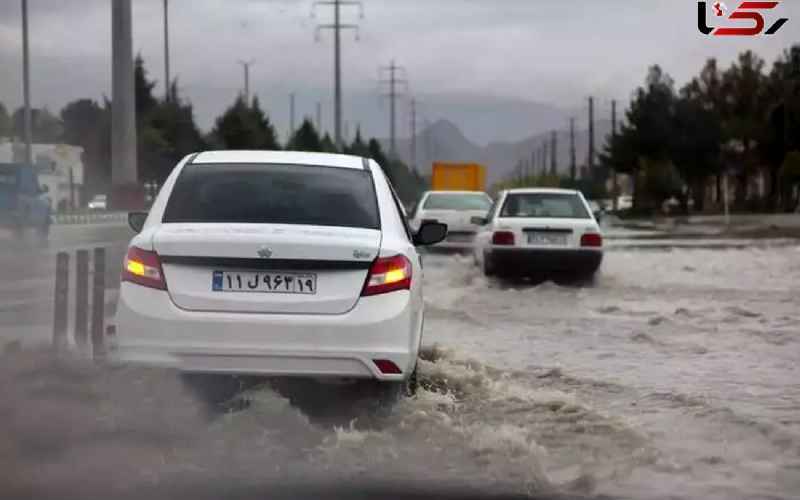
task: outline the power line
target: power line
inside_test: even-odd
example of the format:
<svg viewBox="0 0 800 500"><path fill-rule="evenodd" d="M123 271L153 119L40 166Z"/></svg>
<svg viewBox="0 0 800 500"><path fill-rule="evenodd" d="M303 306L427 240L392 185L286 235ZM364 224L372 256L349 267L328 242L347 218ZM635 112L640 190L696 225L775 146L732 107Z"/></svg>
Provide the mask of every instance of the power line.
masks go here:
<svg viewBox="0 0 800 500"><path fill-rule="evenodd" d="M396 75L400 72L405 73L405 68L395 64L393 59L389 66L381 67L379 71L383 74L388 71L388 78L380 80L380 84L389 85L388 93L383 94L384 97L388 97L390 102L390 156L395 159L397 154L396 147L396 101L397 97L407 91L407 86L408 82L407 78L401 78ZM406 85L406 91L399 91L397 88L398 85Z"/></svg>
<svg viewBox="0 0 800 500"><path fill-rule="evenodd" d="M333 30L334 34L334 127L335 143L338 149L342 150L342 100L341 77L341 47L340 32L343 30L354 30L356 33L356 41L359 38L358 25L354 24L341 24L340 13L341 6L357 6L359 9L359 17L364 18L363 5L360 1L346 0L319 0L314 2L312 9L312 18L314 15L314 9L319 6L333 6L334 20L332 24L318 24L315 30L315 39L319 39L319 33L323 30L328 29Z"/></svg>

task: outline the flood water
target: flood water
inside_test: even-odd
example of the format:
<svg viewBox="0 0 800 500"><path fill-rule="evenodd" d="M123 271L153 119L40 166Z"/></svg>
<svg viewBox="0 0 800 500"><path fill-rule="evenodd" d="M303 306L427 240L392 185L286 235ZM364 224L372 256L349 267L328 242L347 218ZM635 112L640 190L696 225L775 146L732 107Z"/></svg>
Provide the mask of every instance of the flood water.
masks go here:
<svg viewBox="0 0 800 500"><path fill-rule="evenodd" d="M708 244L621 232L611 241L596 282L580 286L502 282L483 278L467 256L425 255L426 325L420 372L421 388L416 397L401 401L390 411L376 411L368 402L348 399L340 387L302 385L278 392L265 385L250 386L225 408L212 411L170 371L130 367L100 367L69 359L56 360L40 350L5 353L0 368L0 491L56 498L66 492L86 498L121 496L151 498L168 491L171 497L201 498L211 490L220 499L279 485L348 484L362 490L372 484L391 483L398 491L452 487L487 494L514 494L538 497L595 497L711 499L800 498L800 245L794 240L740 240Z"/></svg>

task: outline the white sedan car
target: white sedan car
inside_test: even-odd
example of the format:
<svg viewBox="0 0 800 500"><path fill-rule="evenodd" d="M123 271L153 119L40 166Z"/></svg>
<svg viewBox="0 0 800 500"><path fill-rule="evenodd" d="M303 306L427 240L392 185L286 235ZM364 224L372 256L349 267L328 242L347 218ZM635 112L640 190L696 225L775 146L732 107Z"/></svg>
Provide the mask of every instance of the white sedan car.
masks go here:
<svg viewBox="0 0 800 500"><path fill-rule="evenodd" d="M423 221L437 221L447 224L448 228L447 240L435 246L439 248L468 250L472 248L474 238L479 228L472 220L475 217L485 217L492 203L491 199L485 192L465 191L428 191L422 195L410 223L412 228L419 227Z"/></svg>
<svg viewBox="0 0 800 500"><path fill-rule="evenodd" d="M598 224L587 202L581 193L573 190L533 188L529 189L512 189L501 193L485 219L476 218L475 222L481 224L481 230L476 237L474 249L474 258L486 275L498 275L511 277L528 276L550 276L582 279L593 276L600 266L603 256L603 238Z"/></svg>
<svg viewBox="0 0 800 500"><path fill-rule="evenodd" d="M422 334L423 314L422 268L416 246L440 242L446 235L446 225L426 222L413 234L405 221L405 212L380 166L370 159L345 155L260 151L214 151L190 155L179 163L167 179L148 214L132 213L129 220L137 234L132 238L124 263L116 324L115 357L120 360L171 366L186 372L369 379L387 382L379 386L396 391L413 383Z"/></svg>

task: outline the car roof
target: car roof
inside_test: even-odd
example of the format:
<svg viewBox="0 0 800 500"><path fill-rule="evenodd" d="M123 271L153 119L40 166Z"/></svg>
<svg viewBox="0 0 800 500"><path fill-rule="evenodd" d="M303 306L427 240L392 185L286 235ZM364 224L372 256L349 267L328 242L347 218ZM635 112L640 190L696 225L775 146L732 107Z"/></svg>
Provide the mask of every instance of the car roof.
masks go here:
<svg viewBox="0 0 800 500"><path fill-rule="evenodd" d="M572 189L552 188L514 188L506 191L509 194L531 194L538 193L561 194L577 194L580 192Z"/></svg>
<svg viewBox="0 0 800 500"><path fill-rule="evenodd" d="M423 194L451 194L456 195L475 194L479 194L489 196L485 192L481 191L466 191L444 190L438 190L434 191L428 191Z"/></svg>
<svg viewBox="0 0 800 500"><path fill-rule="evenodd" d="M191 160L190 164L222 164L229 163L268 164L289 164L323 166L358 169L364 169L364 158L358 156L338 154L286 151L256 150L220 150L218 151L208 151L200 152Z"/></svg>

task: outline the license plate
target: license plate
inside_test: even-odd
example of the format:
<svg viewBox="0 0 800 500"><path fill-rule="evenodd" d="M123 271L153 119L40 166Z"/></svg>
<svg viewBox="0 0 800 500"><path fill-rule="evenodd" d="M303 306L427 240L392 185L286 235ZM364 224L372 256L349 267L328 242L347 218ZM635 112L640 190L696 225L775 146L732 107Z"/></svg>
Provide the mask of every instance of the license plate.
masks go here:
<svg viewBox="0 0 800 500"><path fill-rule="evenodd" d="M265 272L214 271L212 275L212 290L216 292L264 293L306 294L311 295L317 294L317 275L313 273Z"/></svg>
<svg viewBox="0 0 800 500"><path fill-rule="evenodd" d="M528 234L528 244L534 245L551 246L567 246L567 235L558 233L532 232Z"/></svg>

